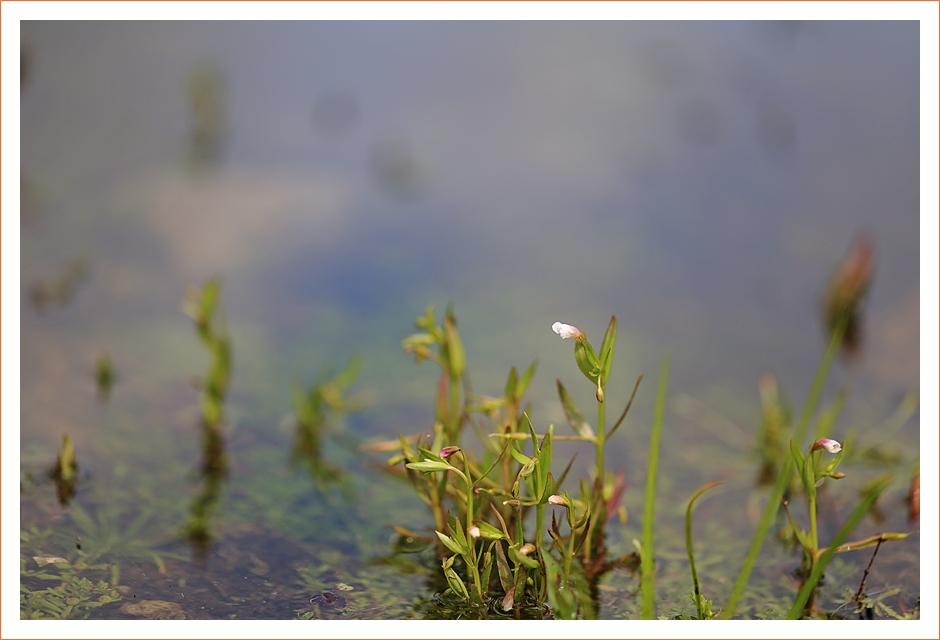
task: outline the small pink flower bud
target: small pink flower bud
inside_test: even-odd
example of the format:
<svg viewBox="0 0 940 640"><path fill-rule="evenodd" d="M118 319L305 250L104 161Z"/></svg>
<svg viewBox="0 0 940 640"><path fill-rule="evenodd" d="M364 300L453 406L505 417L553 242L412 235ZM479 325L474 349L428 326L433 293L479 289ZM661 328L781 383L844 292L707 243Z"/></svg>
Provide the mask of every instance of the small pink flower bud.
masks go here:
<svg viewBox="0 0 940 640"><path fill-rule="evenodd" d="M455 453L462 450L457 446L448 446L441 449L439 456L440 457L445 460Z"/></svg>
<svg viewBox="0 0 940 640"><path fill-rule="evenodd" d="M520 547L519 552L521 555L526 556L536 550L535 545L531 543L526 543Z"/></svg>
<svg viewBox="0 0 940 640"><path fill-rule="evenodd" d="M842 447L839 442L828 438L823 438L814 443L812 450L825 449L830 453L835 454L839 452Z"/></svg>
<svg viewBox="0 0 940 640"><path fill-rule="evenodd" d="M568 506L568 503L565 497L560 495L553 495L548 498L548 504L555 505Z"/></svg>
<svg viewBox="0 0 940 640"><path fill-rule="evenodd" d="M471 538L478 538L482 535L478 526L473 525L468 528L467 532Z"/></svg>
<svg viewBox="0 0 940 640"><path fill-rule="evenodd" d="M552 326L553 331L557 333L563 339L571 338L580 339L583 337L583 333L576 327L559 322L555 322Z"/></svg>

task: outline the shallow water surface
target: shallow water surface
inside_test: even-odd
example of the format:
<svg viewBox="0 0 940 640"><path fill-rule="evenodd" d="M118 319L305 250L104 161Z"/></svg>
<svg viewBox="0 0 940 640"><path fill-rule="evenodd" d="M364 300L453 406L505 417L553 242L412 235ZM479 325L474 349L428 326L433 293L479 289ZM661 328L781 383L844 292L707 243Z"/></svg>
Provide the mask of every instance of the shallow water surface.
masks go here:
<svg viewBox="0 0 940 640"><path fill-rule="evenodd" d="M510 367L540 362L528 394L535 428L569 434L554 384L560 378L584 408L594 399L552 322L573 323L597 345L612 314L620 329L607 403L621 408L644 373L634 407L608 449L608 468L625 473L627 522L607 525L610 554L628 554L640 536L648 445L660 356L669 351L672 363L657 495L657 614L671 617L693 609L683 526L687 498L705 481L725 481L695 508L695 545L703 591L718 610L727 599L768 490L758 484L759 378L771 370L797 415L826 342L819 307L827 279L861 233L875 244L875 277L865 308L861 355L837 363L822 400L827 407L844 387L853 392L829 436L855 444L842 467L848 476L821 489L820 539L830 539L855 505L863 485L885 472L896 480L852 537L918 528L909 519L909 487L919 460L919 43L917 22L402 22L39 22L23 24L21 272L21 584L36 598L69 603L66 617L225 619L362 619L451 617L437 560L391 527L429 534L434 520L406 481L382 470L392 452L362 452L363 446L432 429L437 369L415 364L399 344L428 305L454 301L473 391L498 397ZM221 278L221 312L231 340L232 372L217 458L225 473L207 471L199 385L209 376L210 359L182 306L188 288ZM356 354L364 364L353 386L364 406L334 424L318 466L293 458L293 384L306 389L338 371ZM881 546L866 581L876 617L919 615L919 535ZM799 552L784 540L768 539L737 615L744 618L785 616L798 587ZM871 552L838 555L816 602L822 612L848 618ZM638 618L637 575L619 568L602 581L600 618ZM65 434L74 446L77 473L72 495L63 501L50 474ZM558 442L555 473L578 451L571 478L588 476L592 450ZM83 588L82 595L46 592L64 578ZM101 362L110 362L114 382L101 385ZM39 566L44 555L66 561Z"/></svg>

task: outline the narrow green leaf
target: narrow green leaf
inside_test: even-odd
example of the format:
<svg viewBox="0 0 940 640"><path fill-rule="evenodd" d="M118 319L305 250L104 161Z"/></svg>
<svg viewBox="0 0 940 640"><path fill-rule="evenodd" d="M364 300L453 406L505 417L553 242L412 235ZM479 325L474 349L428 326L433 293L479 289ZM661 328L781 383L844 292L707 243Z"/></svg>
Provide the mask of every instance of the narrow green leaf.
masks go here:
<svg viewBox="0 0 940 640"><path fill-rule="evenodd" d="M601 377L600 375L601 385L605 385L612 367L614 349L617 333L617 323L616 316L612 316L605 334L600 353Z"/></svg>
<svg viewBox="0 0 940 640"><path fill-rule="evenodd" d="M593 440L595 439L595 434L578 406L568 393L560 379L556 381L559 395L567 421L576 434L582 437Z"/></svg>
<svg viewBox="0 0 940 640"><path fill-rule="evenodd" d="M915 532L899 533L890 532L878 534L862 540L842 544L837 547L835 553L842 553L854 551L875 546L880 542L900 540L907 538ZM819 555L821 555L829 550L829 547L819 549Z"/></svg>
<svg viewBox="0 0 940 640"><path fill-rule="evenodd" d="M705 619L704 606L705 601L702 595L694 558L692 531L692 514L694 505L697 499L707 491L721 483L721 481L713 481L703 485L697 489L690 499L686 510L685 525L685 534L687 554L688 554L693 581L693 600L696 605L698 619Z"/></svg>
<svg viewBox="0 0 940 640"><path fill-rule="evenodd" d="M468 542L463 526L461 524L459 517L453 516L449 511L448 515L448 519L450 526L450 533L457 543L466 550L465 552L468 556L471 548Z"/></svg>
<svg viewBox="0 0 940 640"><path fill-rule="evenodd" d="M501 530L483 520L474 520L473 524L477 526L480 530L480 534L482 538L494 540L507 539Z"/></svg>
<svg viewBox="0 0 940 640"><path fill-rule="evenodd" d="M532 425L527 413L523 413L523 418L524 426L528 428L532 444L533 450L533 455L538 458L538 437Z"/></svg>
<svg viewBox="0 0 940 640"><path fill-rule="evenodd" d="M450 537L440 532L434 531L443 544L449 549L455 553L461 555L465 555L469 550L464 549L456 542Z"/></svg>
<svg viewBox="0 0 940 640"><path fill-rule="evenodd" d="M798 474L802 476L805 458L799 448L792 439L790 442L790 448L791 454L795 463L796 469Z"/></svg>
<svg viewBox="0 0 940 640"><path fill-rule="evenodd" d="M460 338L456 328L456 320L449 308L444 320L447 344L449 368L451 377L455 379L460 378L463 374L465 367L465 358L464 349Z"/></svg>
<svg viewBox="0 0 940 640"><path fill-rule="evenodd" d="M514 459L518 462L523 465L529 464L532 459L521 452L516 444L514 440L510 440L510 453Z"/></svg>
<svg viewBox="0 0 940 640"><path fill-rule="evenodd" d="M499 580L504 592L509 592L513 584L513 577L504 551L501 544L499 542L495 543L496 554L496 561Z"/></svg>
<svg viewBox="0 0 940 640"><path fill-rule="evenodd" d="M537 493L541 501L543 497L547 500L547 496L543 493L547 487L547 482L550 472L552 457L552 447L553 425L549 425L548 430L543 438L540 446L537 466L538 468L538 489Z"/></svg>
<svg viewBox="0 0 940 640"><path fill-rule="evenodd" d="M573 591L567 584L563 584L565 578L561 565L547 552L543 556L545 564L546 579L550 604L553 610L553 618L558 619L574 620L576 616L576 604Z"/></svg>
<svg viewBox="0 0 940 640"><path fill-rule="evenodd" d="M490 578L494 560L492 550L492 544L489 550L487 550L483 558L483 569L480 583L485 589L489 584ZM493 544L499 544L495 540Z"/></svg>
<svg viewBox="0 0 940 640"><path fill-rule="evenodd" d="M774 521L781 498L791 480L793 471L793 459L786 457L766 505L726 604L720 616L721 619L730 619L734 614L737 604L744 592L764 541ZM847 316L843 316L832 331L825 351L818 366L792 438L798 445L803 441L811 419L816 410L826 381L841 347L847 323Z"/></svg>
<svg viewBox="0 0 940 640"><path fill-rule="evenodd" d="M516 369L513 365L510 370L506 383L504 392L505 398L509 401L513 401L516 397L518 381L518 374Z"/></svg>
<svg viewBox="0 0 940 640"><path fill-rule="evenodd" d="M508 441L506 445L502 450L495 460L493 462L489 468L474 481L472 486L475 486L480 483L483 479L487 477L492 470L497 466L502 458L505 454L507 450L512 447Z"/></svg>
<svg viewBox="0 0 940 640"><path fill-rule="evenodd" d="M338 388L342 390L348 388L356 379L359 375L361 371L363 363L363 359L359 356L351 356L348 361L345 368L333 379L333 384Z"/></svg>
<svg viewBox="0 0 940 640"><path fill-rule="evenodd" d="M516 389L517 394L516 399L519 400L523 397L536 370L537 364L537 360L532 362L520 379Z"/></svg>
<svg viewBox="0 0 940 640"><path fill-rule="evenodd" d="M809 597L832 558L848 536L868 513L881 494L891 482L887 479L883 478L873 484L852 513L846 520L833 539L830 547L817 560L810 575L802 586L787 616L788 620L800 619Z"/></svg>
<svg viewBox="0 0 940 640"><path fill-rule="evenodd" d="M783 500L783 506L786 514L791 526L792 530L803 548L808 550L812 550L812 544L810 543L806 533L802 528L798 526L789 510L787 501Z"/></svg>
<svg viewBox="0 0 940 640"><path fill-rule="evenodd" d="M637 380L627 404L624 410L612 428L607 434L605 438L605 441L609 440L623 422L628 412L631 407L640 383L644 377L641 374Z"/></svg>
<svg viewBox="0 0 940 640"><path fill-rule="evenodd" d="M444 570L444 572L449 586L457 595L462 597L467 600L471 598L465 585L461 579L451 567Z"/></svg>
<svg viewBox="0 0 940 640"><path fill-rule="evenodd" d="M407 467L415 470L425 472L457 470L449 464L445 462L440 462L429 460L406 464Z"/></svg>
<svg viewBox="0 0 940 640"><path fill-rule="evenodd" d="M585 340L576 340L574 348L575 359L579 368L586 377L593 382L596 381L600 373L600 362L589 343Z"/></svg>
<svg viewBox="0 0 940 640"><path fill-rule="evenodd" d="M815 462L815 457L811 452L804 461L802 479L808 496L815 499L817 493L816 489Z"/></svg>
<svg viewBox="0 0 940 640"><path fill-rule="evenodd" d="M641 558L641 619L655 619L655 583L654 538L653 534L659 452L662 434L662 426L665 409L669 371L669 355L664 353L661 364L653 422L648 453L648 467L644 506L643 535L643 552Z"/></svg>

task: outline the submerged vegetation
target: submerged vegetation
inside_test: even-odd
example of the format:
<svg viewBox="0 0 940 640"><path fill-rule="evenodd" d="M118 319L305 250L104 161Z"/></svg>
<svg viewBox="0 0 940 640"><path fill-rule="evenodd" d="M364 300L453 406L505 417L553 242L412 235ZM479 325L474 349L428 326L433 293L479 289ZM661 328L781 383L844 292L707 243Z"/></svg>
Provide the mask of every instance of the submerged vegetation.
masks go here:
<svg viewBox="0 0 940 640"><path fill-rule="evenodd" d="M221 506L233 465L229 450L231 431L226 404L233 369L232 342L221 308L221 280L213 279L189 291L182 310L194 321L197 338L209 357L208 373L196 384L201 394L198 424L201 457L195 474L201 484L186 514L130 508L112 501L89 510L74 501L79 470L73 440L66 434L52 471L60 510L66 508L76 537L71 547L54 514L25 519L21 537L21 618L192 617L185 604L147 597L118 609L129 564L136 579L154 571L180 595L194 577L177 545L188 542L197 565L206 566L211 555L257 577L258 585L299 619L441 618L590 619L609 617L612 602L620 602L617 616L711 620L738 617L744 600L749 618L918 617L918 604L898 599L899 587L865 583L884 543L899 544L913 532L884 531L852 541L853 532L867 515L878 516L878 501L892 481L887 475L856 485L860 498L827 541L821 534L820 517L852 480L842 469L851 460L870 459L879 451L850 430L841 442L832 437L849 392L842 391L822 409L823 390L840 352L854 358L860 349L862 308L873 268L872 245L863 239L832 279L824 307L828 342L796 423L786 399L771 374L761 378L757 479L770 490L726 598L716 596L709 561L696 563L696 549L710 548L709 521L699 522L699 539L693 534L693 506L721 480L709 481L691 495L684 509L684 557L661 552L660 458L671 451L664 428L671 356L661 358L648 441L639 536L624 543L628 490L624 460L610 455L612 437L627 434L626 420L645 376L637 377L626 404L608 408L619 322L612 316L599 344L576 327L556 321L551 330L573 345L574 365L590 386L596 407L589 413L578 404L575 383L556 380L558 401L571 433L557 433L554 424L535 424L526 396L538 365L510 369L498 397L476 394L470 386L466 354L453 304L438 319L433 304L415 322L418 332L402 340L402 348L419 363L432 362L440 371L434 388L433 424L390 441L356 446L340 424L365 405L362 395L350 392L364 365L359 356L307 388L297 383L291 389L293 434L286 473L304 470L316 491L316 504L303 513L323 513L339 520L301 522L297 527L323 528L329 535L289 550L290 577L279 576L261 548L228 554L230 540L261 535L264 527L296 522L304 496L274 498L262 479L248 525L237 508L226 514ZM402 480L372 491L396 492L407 483L427 510L396 513L388 546L377 550L359 536L369 515L356 504L355 483L374 452L391 452L382 472ZM751 582L763 547L774 536L799 563L785 602ZM822 609L818 598L826 573L858 581L858 587L827 598L834 610ZM109 355L99 357L95 377L99 394L106 399L115 380ZM882 431L898 430L916 411L916 396L907 396ZM836 554L873 549L865 574L857 576ZM911 524L919 518L919 466L910 471L907 504ZM576 446L594 450L586 477L574 478ZM689 596L664 607L662 591ZM277 464L258 454L245 458L260 466ZM221 601L239 600L216 582ZM369 566L350 560L365 549ZM713 504L726 499L718 490L707 495ZM414 591L417 576L426 596ZM330 439L345 455L335 455Z"/></svg>

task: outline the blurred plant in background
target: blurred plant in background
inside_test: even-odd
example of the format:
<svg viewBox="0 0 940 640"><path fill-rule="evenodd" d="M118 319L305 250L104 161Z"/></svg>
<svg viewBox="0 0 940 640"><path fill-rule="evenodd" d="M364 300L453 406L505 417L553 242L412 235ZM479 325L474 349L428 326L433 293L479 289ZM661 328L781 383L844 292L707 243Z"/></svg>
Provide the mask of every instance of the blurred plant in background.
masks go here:
<svg viewBox="0 0 940 640"><path fill-rule="evenodd" d="M344 478L342 469L324 460L323 437L332 434L343 415L361 410L367 404L363 395L346 396L347 390L357 378L362 367L362 358L352 357L341 371L327 380L316 384L306 391L297 384L292 389L294 409L295 434L290 459L293 465L305 463L312 479L316 485L326 485L340 481Z"/></svg>
<svg viewBox="0 0 940 640"><path fill-rule="evenodd" d="M198 337L209 354L210 362L206 378L198 383L202 390L201 450L202 456L198 473L204 484L201 492L191 502L189 521L184 529L197 559L205 560L212 542L211 517L220 499L223 484L228 474L228 462L223 431L225 420L225 399L231 375L231 342L219 308L221 293L221 279L215 278L206 282L201 289L193 287L187 293L187 297L182 310L194 320Z"/></svg>

